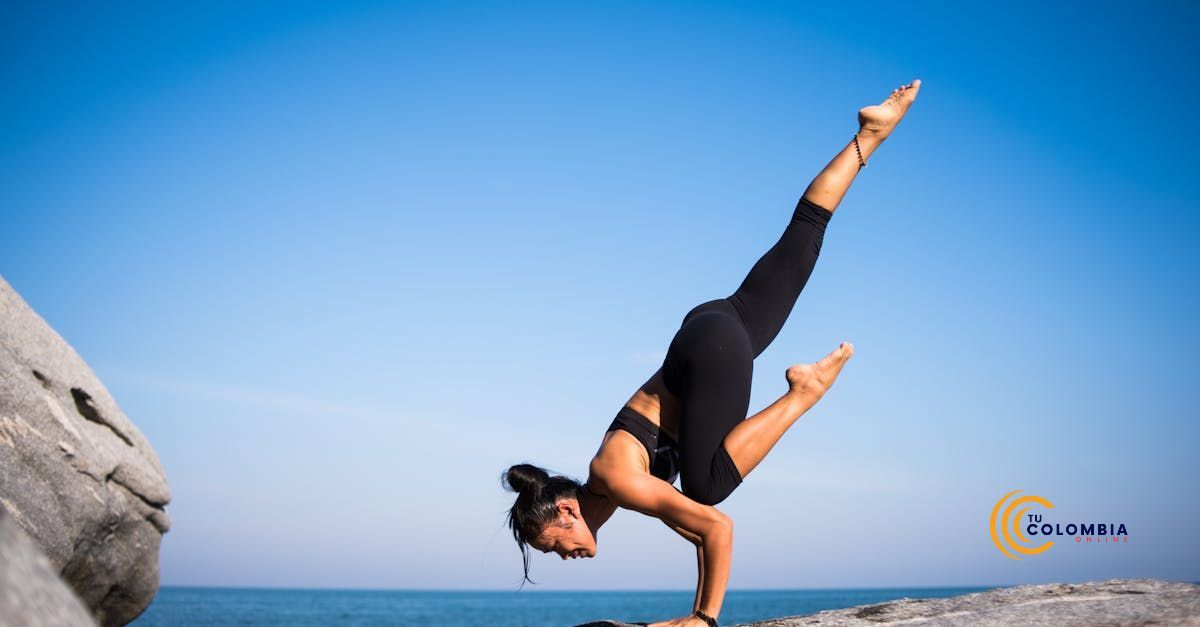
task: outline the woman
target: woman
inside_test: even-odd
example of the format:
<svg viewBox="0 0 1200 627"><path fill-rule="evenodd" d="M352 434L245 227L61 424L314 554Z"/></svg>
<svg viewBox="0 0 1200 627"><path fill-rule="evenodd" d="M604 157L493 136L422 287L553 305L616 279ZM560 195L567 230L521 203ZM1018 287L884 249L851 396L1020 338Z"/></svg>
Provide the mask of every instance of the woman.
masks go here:
<svg viewBox="0 0 1200 627"><path fill-rule="evenodd" d="M793 423L823 396L853 353L853 346L845 342L816 363L793 365L786 370L787 392L764 410L747 419L753 361L779 333L816 262L827 223L860 169L897 125L917 97L920 79L895 89L882 103L858 110L859 131L807 187L779 241L760 258L733 295L696 306L686 314L672 340L660 369L625 403L610 426L589 467L589 477L583 485L528 464L513 465L502 478L508 488L519 493L507 519L522 554L528 581L529 547L564 558L595 557L597 532L619 506L656 517L696 546L699 576L692 615L652 625L715 626L729 577L733 521L716 508L762 460ZM679 476L681 491L672 485Z"/></svg>

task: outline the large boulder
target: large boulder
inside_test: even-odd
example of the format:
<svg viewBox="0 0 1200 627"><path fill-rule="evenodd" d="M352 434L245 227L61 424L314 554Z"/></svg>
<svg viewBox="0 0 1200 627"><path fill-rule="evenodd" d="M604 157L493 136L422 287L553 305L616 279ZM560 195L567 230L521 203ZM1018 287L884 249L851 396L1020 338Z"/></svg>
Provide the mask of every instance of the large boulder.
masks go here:
<svg viewBox="0 0 1200 627"><path fill-rule="evenodd" d="M1145 579L1112 580L1074 584L1058 583L1015 586L944 598L913 599L907 598L875 604L749 623L745 627L791 627L833 625L854 627L926 624L939 625L1006 626L1011 625L1081 627L1096 625L1200 625L1200 586L1190 583ZM648 624L599 621L577 627L625 627Z"/></svg>
<svg viewBox="0 0 1200 627"><path fill-rule="evenodd" d="M158 588L158 555L161 538L171 524L164 508L171 498L161 463L145 438L122 411L82 358L0 277L0 503L39 546L57 570L102 625L125 624L142 612L152 600Z"/></svg>
<svg viewBox="0 0 1200 627"><path fill-rule="evenodd" d="M95 625L91 615L69 587L64 583L43 553L26 535L7 513L4 507L0 505L0 625L20 625L29 627L74 626Z"/></svg>

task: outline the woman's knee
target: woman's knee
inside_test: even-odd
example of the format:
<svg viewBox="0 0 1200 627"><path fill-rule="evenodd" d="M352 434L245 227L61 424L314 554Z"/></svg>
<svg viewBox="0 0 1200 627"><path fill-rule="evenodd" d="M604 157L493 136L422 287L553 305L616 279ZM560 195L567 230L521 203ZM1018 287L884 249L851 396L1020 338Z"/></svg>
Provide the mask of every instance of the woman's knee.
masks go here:
<svg viewBox="0 0 1200 627"><path fill-rule="evenodd" d="M740 484L742 480L736 468L731 461L727 464L719 462L713 465L706 481L689 481L687 476L683 477L681 484L683 494L695 501L705 505L715 506L725 500Z"/></svg>
<svg viewBox="0 0 1200 627"><path fill-rule="evenodd" d="M712 486L708 486L702 489L689 491L685 488L683 491L684 495L699 503L710 506L714 506L720 503L726 499L732 491L723 489L718 489Z"/></svg>

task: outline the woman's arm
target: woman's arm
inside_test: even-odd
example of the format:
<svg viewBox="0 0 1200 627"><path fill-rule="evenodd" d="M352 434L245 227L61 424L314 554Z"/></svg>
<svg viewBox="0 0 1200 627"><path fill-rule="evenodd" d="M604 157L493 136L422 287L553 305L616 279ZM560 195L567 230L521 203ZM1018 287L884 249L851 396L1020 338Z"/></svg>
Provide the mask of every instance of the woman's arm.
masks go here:
<svg viewBox="0 0 1200 627"><path fill-rule="evenodd" d="M668 526L695 546L697 553L698 583L694 601L693 611L701 608L701 597L704 584L704 569L703 548L702 539L698 536L682 528L665 521L662 521Z"/></svg>
<svg viewBox="0 0 1200 627"><path fill-rule="evenodd" d="M610 494L620 506L659 518L673 528L677 527L699 538L698 559L702 576L698 582L700 601L698 608L714 618L718 617L727 586L732 558L733 522L728 516L711 506L701 504L685 496L665 481L647 474L625 473L607 482Z"/></svg>

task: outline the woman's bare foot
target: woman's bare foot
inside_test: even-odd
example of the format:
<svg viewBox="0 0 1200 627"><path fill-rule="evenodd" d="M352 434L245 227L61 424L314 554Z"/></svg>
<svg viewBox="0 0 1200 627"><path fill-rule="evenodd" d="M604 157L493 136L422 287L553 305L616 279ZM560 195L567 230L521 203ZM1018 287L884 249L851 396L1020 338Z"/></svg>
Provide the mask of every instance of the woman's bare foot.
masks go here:
<svg viewBox="0 0 1200 627"><path fill-rule="evenodd" d="M820 360L816 363L793 365L786 370L786 378L792 391L813 398L820 398L833 384L845 364L855 351L853 345L847 342L842 342L839 347Z"/></svg>
<svg viewBox="0 0 1200 627"><path fill-rule="evenodd" d="M859 110L858 117L860 128L859 134L876 136L880 141L889 135L906 113L918 94L921 84L920 79L916 79L912 82L893 90L892 94L880 104L866 107Z"/></svg>

